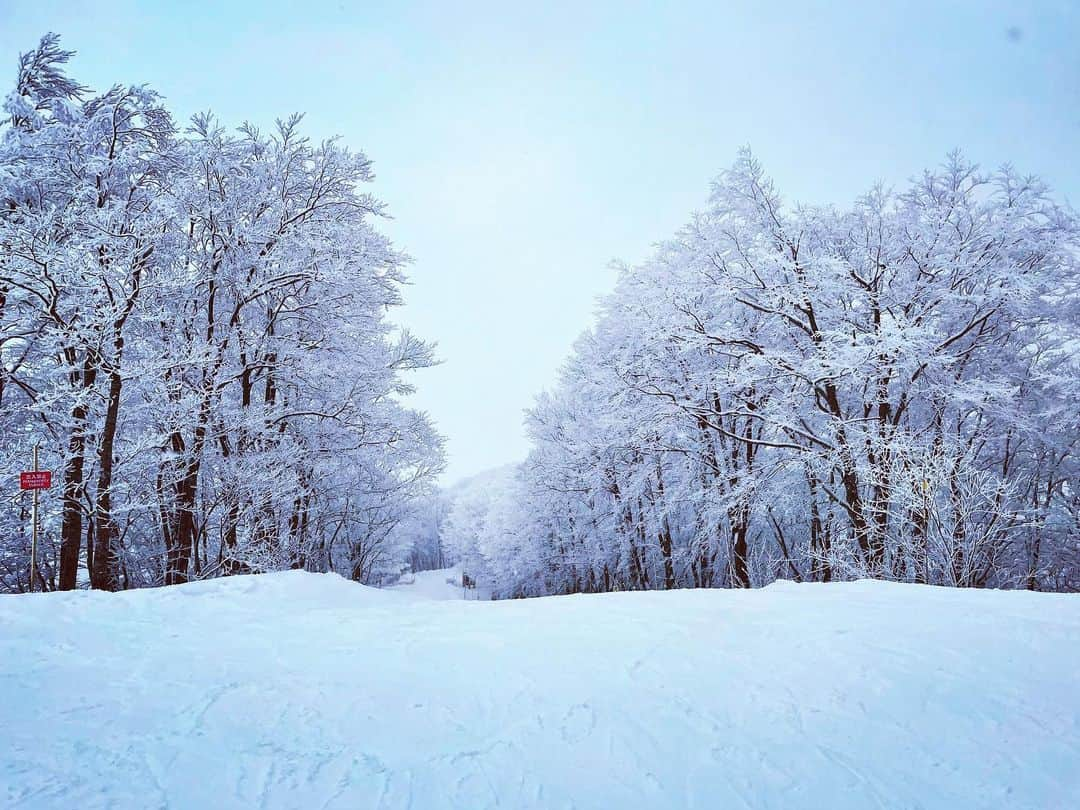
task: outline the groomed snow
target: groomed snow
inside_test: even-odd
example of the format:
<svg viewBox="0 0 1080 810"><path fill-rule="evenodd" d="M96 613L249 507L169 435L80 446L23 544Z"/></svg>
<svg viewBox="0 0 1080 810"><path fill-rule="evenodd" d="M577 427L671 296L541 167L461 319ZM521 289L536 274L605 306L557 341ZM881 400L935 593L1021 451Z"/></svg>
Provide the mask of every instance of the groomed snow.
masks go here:
<svg viewBox="0 0 1080 810"><path fill-rule="evenodd" d="M825 585L778 584L759 591L692 591L563 597L511 602L439 601L361 587L332 575L289 572L111 595L96 592L0 597L0 806L39 808L667 808L1080 807L1080 599L1074 596L947 590L872 582Z"/></svg>

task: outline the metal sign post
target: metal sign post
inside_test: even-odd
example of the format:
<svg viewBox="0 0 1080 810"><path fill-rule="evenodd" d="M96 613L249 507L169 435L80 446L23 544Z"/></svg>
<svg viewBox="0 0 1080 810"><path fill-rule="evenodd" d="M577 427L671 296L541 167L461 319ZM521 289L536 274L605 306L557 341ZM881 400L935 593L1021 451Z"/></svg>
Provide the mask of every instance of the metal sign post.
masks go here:
<svg viewBox="0 0 1080 810"><path fill-rule="evenodd" d="M45 471L39 470L39 445L35 444L33 450L33 471L20 473L20 489L32 491L32 521L31 533L32 537L30 561L30 593L35 590L37 578L37 547L38 525L38 490L51 488L51 471Z"/></svg>

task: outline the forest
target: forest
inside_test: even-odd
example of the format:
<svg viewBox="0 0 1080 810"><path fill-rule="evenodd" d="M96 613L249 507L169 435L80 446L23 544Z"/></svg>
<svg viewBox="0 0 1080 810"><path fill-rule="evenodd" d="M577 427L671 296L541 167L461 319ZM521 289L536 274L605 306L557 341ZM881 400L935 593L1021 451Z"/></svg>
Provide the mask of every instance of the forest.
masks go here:
<svg viewBox="0 0 1080 810"><path fill-rule="evenodd" d="M579 339L556 384L527 414L533 450L521 465L460 493L442 523L442 539L468 571L502 597L619 590L761 586L779 578L808 583L870 578L950 586L1066 591L1080 590L1080 500L1077 447L1080 436L1080 244L1074 213L1054 202L1044 182L1008 168L986 173L957 153L899 190L875 186L848 208L787 204L752 153L746 151L713 183L707 207L641 265L622 268L616 289L602 300L596 322Z"/></svg>
<svg viewBox="0 0 1080 810"><path fill-rule="evenodd" d="M551 387L525 415L532 451L520 464L440 492L445 443L428 415L407 405L417 371L437 362L430 344L394 324L410 259L379 231L386 207L366 189L374 177L369 159L334 140L312 142L295 114L265 133L253 124L227 125L208 113L178 124L158 94L144 86L85 87L65 72L70 53L50 34L22 57L0 126L0 478L13 483L38 446L43 468L55 470L54 490L43 503L36 580L30 578L30 495L8 486L0 503L0 591L136 588L276 570L334 571L363 584L392 584L402 572L455 563L498 598L623 590L760 587L777 579L818 582L870 578L961 587L1080 591L1080 413L1080 233L1075 216L1041 180L1007 167L987 172L958 152L899 189L876 184L848 207L786 201L749 149L713 182L706 206L643 263L625 266Z"/></svg>
<svg viewBox="0 0 1080 810"><path fill-rule="evenodd" d="M0 590L128 589L231 574L288 569L330 570L369 584L399 573L407 542L403 527L442 466L442 441L426 416L401 404L411 385L407 373L434 362L429 345L392 324L390 313L401 303L407 258L377 230L384 206L363 188L373 179L370 160L331 141L315 143L304 136L301 116L285 117L268 133L246 123L233 131L207 113L178 126L158 95L144 86L115 86L97 94L64 73L71 54L51 34L21 57L14 90L5 98L0 147L0 478L14 483L38 444L42 468L56 470L53 494L43 500L37 581L29 582L30 494L6 486L0 510Z"/></svg>

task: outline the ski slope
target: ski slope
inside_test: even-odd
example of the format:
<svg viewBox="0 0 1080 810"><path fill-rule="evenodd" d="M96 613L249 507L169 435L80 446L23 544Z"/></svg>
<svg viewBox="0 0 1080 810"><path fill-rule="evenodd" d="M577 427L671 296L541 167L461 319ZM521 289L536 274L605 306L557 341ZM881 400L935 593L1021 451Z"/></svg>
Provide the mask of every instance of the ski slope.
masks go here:
<svg viewBox="0 0 1080 810"><path fill-rule="evenodd" d="M442 569L403 574L398 583L388 588L396 592L412 596L419 599L448 600L491 600L491 590L484 588L465 588L461 587L462 573L460 566Z"/></svg>
<svg viewBox="0 0 1080 810"><path fill-rule="evenodd" d="M93 592L0 597L0 806L7 808L613 808L1080 808L1080 598L1070 595L961 591L874 582L822 585L777 584L762 590L626 593L503 602L430 600L415 592L375 591L332 576L290 571L113 595Z"/></svg>

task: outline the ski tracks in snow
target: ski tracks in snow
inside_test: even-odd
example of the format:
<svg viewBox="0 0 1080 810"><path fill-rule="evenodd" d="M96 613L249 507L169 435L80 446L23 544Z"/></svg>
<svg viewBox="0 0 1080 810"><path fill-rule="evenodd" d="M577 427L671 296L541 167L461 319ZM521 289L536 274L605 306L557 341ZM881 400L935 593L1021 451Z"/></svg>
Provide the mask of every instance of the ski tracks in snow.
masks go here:
<svg viewBox="0 0 1080 810"><path fill-rule="evenodd" d="M419 600L412 594L375 592L331 577L285 573L108 597L98 594L51 595L0 601L0 725L8 735L0 754L0 805L20 808L294 808L397 810L467 810L565 808L1009 807L1079 807L1080 705L1074 682L1080 662L1080 602L1038 595L953 592L876 583L775 587L755 592L634 593L493 603Z"/></svg>

